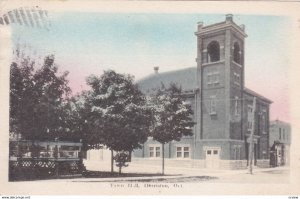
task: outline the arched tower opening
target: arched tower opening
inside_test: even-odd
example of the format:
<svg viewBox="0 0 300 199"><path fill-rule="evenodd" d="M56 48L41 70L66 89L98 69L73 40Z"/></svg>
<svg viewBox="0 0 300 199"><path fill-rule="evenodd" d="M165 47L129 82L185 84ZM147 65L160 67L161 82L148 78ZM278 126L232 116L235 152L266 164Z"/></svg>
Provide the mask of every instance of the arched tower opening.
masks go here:
<svg viewBox="0 0 300 199"><path fill-rule="evenodd" d="M239 44L236 42L234 43L233 58L234 62L239 63L237 64L241 64L241 52Z"/></svg>
<svg viewBox="0 0 300 199"><path fill-rule="evenodd" d="M209 43L207 47L208 57L208 62L215 62L220 60L220 46L218 42L217 41L213 41Z"/></svg>

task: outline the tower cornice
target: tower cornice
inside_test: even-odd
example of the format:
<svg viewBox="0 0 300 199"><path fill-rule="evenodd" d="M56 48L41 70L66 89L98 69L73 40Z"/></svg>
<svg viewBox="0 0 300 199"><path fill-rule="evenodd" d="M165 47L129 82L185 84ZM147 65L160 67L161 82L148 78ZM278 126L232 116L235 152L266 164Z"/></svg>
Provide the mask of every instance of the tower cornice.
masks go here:
<svg viewBox="0 0 300 199"><path fill-rule="evenodd" d="M198 31L196 32L195 33L196 36L204 36L208 34L211 34L215 32L224 31L228 29L230 29L234 31L235 32L239 33L241 36L246 37L247 37L247 35L242 29L242 28L237 25L233 22L228 23L224 22L220 23L214 24L208 26L198 27Z"/></svg>

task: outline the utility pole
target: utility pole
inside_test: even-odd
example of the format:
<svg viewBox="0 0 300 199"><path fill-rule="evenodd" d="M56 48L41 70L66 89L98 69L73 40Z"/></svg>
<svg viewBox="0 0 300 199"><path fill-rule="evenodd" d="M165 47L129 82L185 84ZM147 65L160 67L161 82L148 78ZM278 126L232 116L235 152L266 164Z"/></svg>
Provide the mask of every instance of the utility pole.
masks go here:
<svg viewBox="0 0 300 199"><path fill-rule="evenodd" d="M164 175L165 159L164 161L165 158L164 157L164 143L162 143L162 175Z"/></svg>
<svg viewBox="0 0 300 199"><path fill-rule="evenodd" d="M111 173L114 173L114 154L112 148L111 151Z"/></svg>
<svg viewBox="0 0 300 199"><path fill-rule="evenodd" d="M249 144L249 153L248 158L249 156L248 160L249 164L249 174L253 174L252 172L253 168L252 167L253 158L254 152L253 154L254 148L254 139L255 123L255 118L256 102L256 98L255 96L253 100L252 113L252 121L250 137Z"/></svg>

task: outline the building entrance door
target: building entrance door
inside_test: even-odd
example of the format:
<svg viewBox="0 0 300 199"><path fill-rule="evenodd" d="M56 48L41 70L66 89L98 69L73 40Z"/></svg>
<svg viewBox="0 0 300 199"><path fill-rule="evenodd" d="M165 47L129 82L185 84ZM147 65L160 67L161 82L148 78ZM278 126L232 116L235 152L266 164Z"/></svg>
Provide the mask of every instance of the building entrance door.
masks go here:
<svg viewBox="0 0 300 199"><path fill-rule="evenodd" d="M219 162L220 158L219 153L220 155L220 149L218 148L207 148L206 151L206 168L213 169L218 169L219 167Z"/></svg>

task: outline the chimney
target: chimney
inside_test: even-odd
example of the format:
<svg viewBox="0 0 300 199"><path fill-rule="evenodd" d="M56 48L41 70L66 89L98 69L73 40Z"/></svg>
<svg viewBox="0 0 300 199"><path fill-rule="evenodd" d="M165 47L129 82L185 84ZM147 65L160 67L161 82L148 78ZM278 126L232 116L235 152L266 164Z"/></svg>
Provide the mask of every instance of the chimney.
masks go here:
<svg viewBox="0 0 300 199"><path fill-rule="evenodd" d="M243 24L241 24L240 27L244 32L245 30L245 25Z"/></svg>
<svg viewBox="0 0 300 199"><path fill-rule="evenodd" d="M157 74L158 74L159 67L157 66L155 66L154 69L154 73Z"/></svg>
<svg viewBox="0 0 300 199"><path fill-rule="evenodd" d="M203 26L203 22L201 21L197 23L198 25L198 31L200 31L201 30Z"/></svg>
<svg viewBox="0 0 300 199"><path fill-rule="evenodd" d="M233 20L233 15L231 14L226 14L226 22L232 22Z"/></svg>

